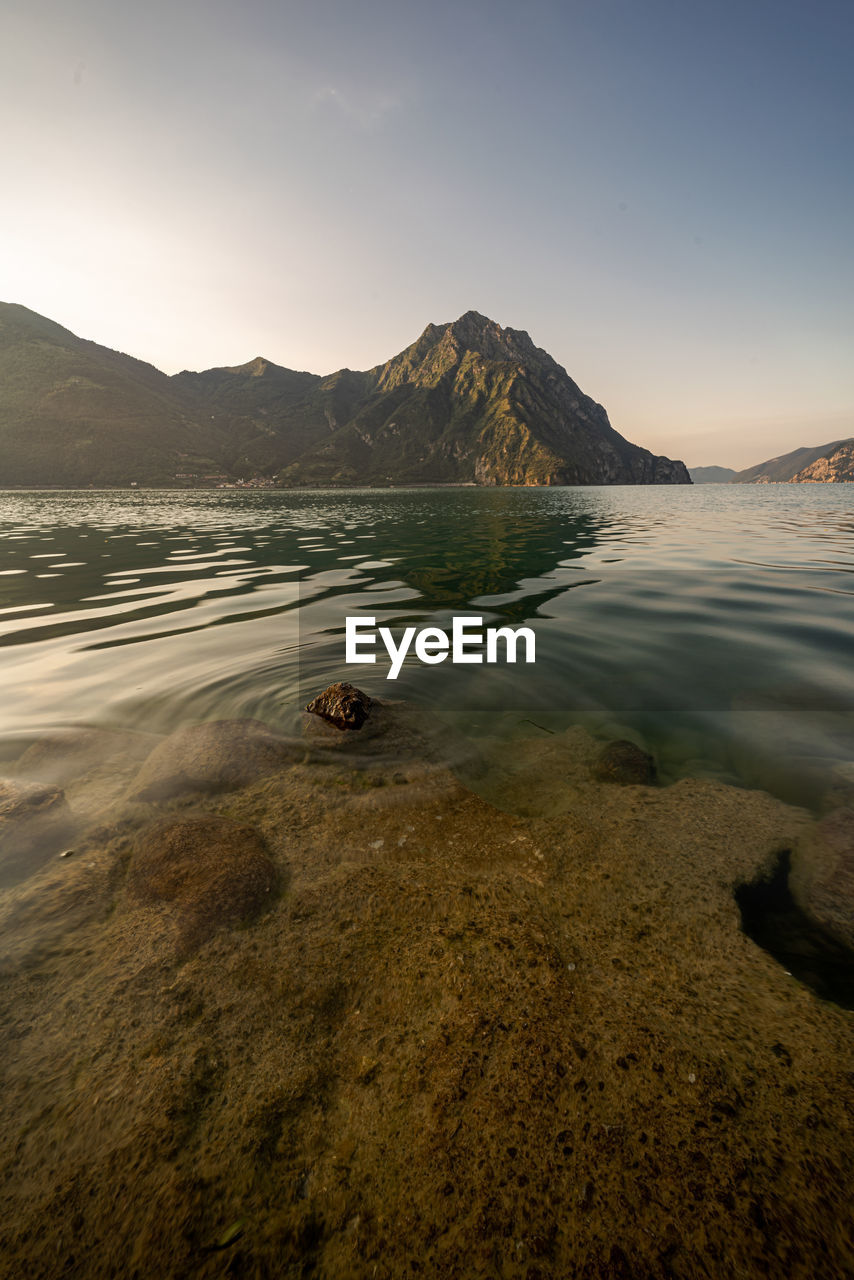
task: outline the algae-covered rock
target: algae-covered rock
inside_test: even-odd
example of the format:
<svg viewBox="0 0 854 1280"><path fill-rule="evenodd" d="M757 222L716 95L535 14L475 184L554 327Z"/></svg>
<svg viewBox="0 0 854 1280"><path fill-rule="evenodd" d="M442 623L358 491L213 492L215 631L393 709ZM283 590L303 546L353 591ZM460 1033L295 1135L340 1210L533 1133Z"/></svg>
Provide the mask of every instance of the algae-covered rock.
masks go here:
<svg viewBox="0 0 854 1280"><path fill-rule="evenodd" d="M298 758L301 750L290 740L276 735L262 722L252 719L237 719L208 722L180 729L158 744L145 761L130 788L130 798L137 800L161 800L186 792L210 793L233 790L246 785L267 773L273 772Z"/></svg>
<svg viewBox="0 0 854 1280"><path fill-rule="evenodd" d="M62 790L58 787L9 779L0 779L0 885L7 886L19 882L49 858L69 836L72 826L72 815Z"/></svg>
<svg viewBox="0 0 854 1280"><path fill-rule="evenodd" d="M162 822L145 829L137 841L128 876L128 897L143 903L169 903L177 905L181 938L189 946L197 945L221 926L237 924L255 917L270 901L278 882L278 873L256 828L213 816Z"/></svg>
<svg viewBox="0 0 854 1280"><path fill-rule="evenodd" d="M793 853L789 885L793 897L804 912L827 934L854 952L854 808L841 808L825 817L798 842Z"/></svg>
<svg viewBox="0 0 854 1280"><path fill-rule="evenodd" d="M656 767L653 758L629 740L618 740L610 743L604 748L593 767L593 773L596 780L623 785L653 785L656 780Z"/></svg>
<svg viewBox="0 0 854 1280"><path fill-rule="evenodd" d="M340 730L360 730L369 717L374 704L371 698L348 682L338 682L329 686L306 706L306 711L318 716Z"/></svg>

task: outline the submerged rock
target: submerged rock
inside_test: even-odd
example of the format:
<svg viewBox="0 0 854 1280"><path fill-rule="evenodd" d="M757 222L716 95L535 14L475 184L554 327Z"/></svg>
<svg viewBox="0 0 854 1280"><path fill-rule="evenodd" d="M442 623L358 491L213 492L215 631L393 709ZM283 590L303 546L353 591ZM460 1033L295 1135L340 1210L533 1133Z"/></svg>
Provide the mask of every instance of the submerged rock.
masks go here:
<svg viewBox="0 0 854 1280"><path fill-rule="evenodd" d="M652 785L656 782L657 774L655 762L651 756L633 743L627 740L618 740L610 743L603 749L593 766L593 775L597 780L622 785Z"/></svg>
<svg viewBox="0 0 854 1280"><path fill-rule="evenodd" d="M249 784L264 774L273 772L298 758L301 750L290 740L276 735L262 722L252 719L239 719L208 722L178 730L156 746L143 764L130 789L130 798L143 801L160 800L186 792L208 793L232 790Z"/></svg>
<svg viewBox="0 0 854 1280"><path fill-rule="evenodd" d="M840 808L824 818L798 842L793 853L789 884L792 896L804 912L831 938L854 952L854 808Z"/></svg>
<svg viewBox="0 0 854 1280"><path fill-rule="evenodd" d="M0 779L0 885L7 886L19 882L49 858L66 842L72 827L72 815L62 790L58 787L9 779Z"/></svg>
<svg viewBox="0 0 854 1280"><path fill-rule="evenodd" d="M20 758L16 767L18 774L27 779L65 784L99 766L142 761L150 752L157 740L155 736L147 733L125 732L88 727L57 730L33 742Z"/></svg>
<svg viewBox="0 0 854 1280"><path fill-rule="evenodd" d="M829 761L821 760L821 788L818 808L821 814L830 814L839 809L854 807L854 761L836 759Z"/></svg>
<svg viewBox="0 0 854 1280"><path fill-rule="evenodd" d="M360 730L369 717L374 704L371 698L348 682L338 682L329 686L306 706L306 711L316 715L341 730Z"/></svg>
<svg viewBox="0 0 854 1280"><path fill-rule="evenodd" d="M144 830L137 843L128 875L128 896L144 903L174 903L178 907L180 935L185 946L195 947L221 926L241 923L256 916L269 903L278 883L278 873L256 828L212 816L202 818L165 821Z"/></svg>

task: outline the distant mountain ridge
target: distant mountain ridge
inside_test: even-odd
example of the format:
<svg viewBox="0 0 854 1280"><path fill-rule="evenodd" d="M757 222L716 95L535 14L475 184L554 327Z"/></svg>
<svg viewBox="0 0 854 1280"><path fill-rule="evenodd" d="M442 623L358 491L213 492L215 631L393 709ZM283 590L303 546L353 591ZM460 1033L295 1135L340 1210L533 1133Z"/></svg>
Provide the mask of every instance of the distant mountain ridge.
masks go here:
<svg viewBox="0 0 854 1280"><path fill-rule="evenodd" d="M503 327L472 310L450 324L428 325L418 339L397 356L365 373L344 369L325 377L286 369L259 356L245 364L168 376L140 361L83 339L21 306L0 303L0 485L198 485L235 482L239 477L268 485L476 484L499 485L691 484L685 465L632 444L612 428L604 408L583 393L562 368L523 331Z"/></svg>
<svg viewBox="0 0 854 1280"><path fill-rule="evenodd" d="M191 458L193 466L211 473L221 470L219 459L228 442L225 434L209 423L201 423L175 395L172 380L149 364L79 338L61 326L16 304L0 304L0 485L62 484L73 488L93 483L128 483L138 478L154 484L169 484L177 463Z"/></svg>
<svg viewBox="0 0 854 1280"><path fill-rule="evenodd" d="M729 483L738 474L734 469L725 467L712 465L703 467L689 467L688 470L694 484L717 483Z"/></svg>
<svg viewBox="0 0 854 1280"><path fill-rule="evenodd" d="M846 483L854 481L854 437L836 443L830 450L806 466L792 478L794 483Z"/></svg>
<svg viewBox="0 0 854 1280"><path fill-rule="evenodd" d="M738 472L730 482L741 484L854 482L854 438L849 438L810 448L803 447Z"/></svg>

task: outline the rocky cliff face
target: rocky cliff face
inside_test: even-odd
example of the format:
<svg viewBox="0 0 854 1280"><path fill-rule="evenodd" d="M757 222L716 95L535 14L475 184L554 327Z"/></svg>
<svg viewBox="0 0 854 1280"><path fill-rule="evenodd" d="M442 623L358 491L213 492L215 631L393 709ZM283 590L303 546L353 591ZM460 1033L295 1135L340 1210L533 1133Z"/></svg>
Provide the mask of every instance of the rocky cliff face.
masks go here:
<svg viewBox="0 0 854 1280"><path fill-rule="evenodd" d="M831 453L818 459L795 475L792 479L791 483L845 483L854 481L854 439L841 442Z"/></svg>
<svg viewBox="0 0 854 1280"><path fill-rule="evenodd" d="M854 467L851 462L854 440L850 438L815 447L802 447L784 455L770 459L740 472L733 476L731 483L751 483L755 484L782 483L848 482L854 479Z"/></svg>
<svg viewBox="0 0 854 1280"><path fill-rule="evenodd" d="M365 375L364 396L350 420L283 471L284 483L470 483L490 485L563 485L692 483L683 463L654 455L628 442L611 427L605 410L582 391L548 353L534 345L527 332L504 328L474 311L442 327L430 324L411 347Z"/></svg>

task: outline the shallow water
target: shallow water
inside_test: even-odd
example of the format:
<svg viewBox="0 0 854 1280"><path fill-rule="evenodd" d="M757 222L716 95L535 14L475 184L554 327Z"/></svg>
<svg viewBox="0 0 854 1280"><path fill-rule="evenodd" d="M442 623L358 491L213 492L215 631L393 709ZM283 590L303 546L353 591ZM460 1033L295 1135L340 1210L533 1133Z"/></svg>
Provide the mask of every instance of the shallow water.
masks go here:
<svg viewBox="0 0 854 1280"><path fill-rule="evenodd" d="M655 751L666 779L690 773L761 785L789 799L816 804L827 787L854 783L854 581L854 492L847 486L774 486L452 489L339 492L21 492L0 494L0 654L4 694L0 725L5 755L17 754L22 740L61 724L110 724L164 730L191 719L253 715L289 730L308 697L334 679L349 678L372 693L425 703L469 734L547 733L579 721L601 736L632 735ZM531 625L538 639L536 664L426 667L410 657L396 682L386 680L387 663L344 665L344 617L372 616L398 633L407 625L450 627L453 614L477 615L488 625Z"/></svg>

